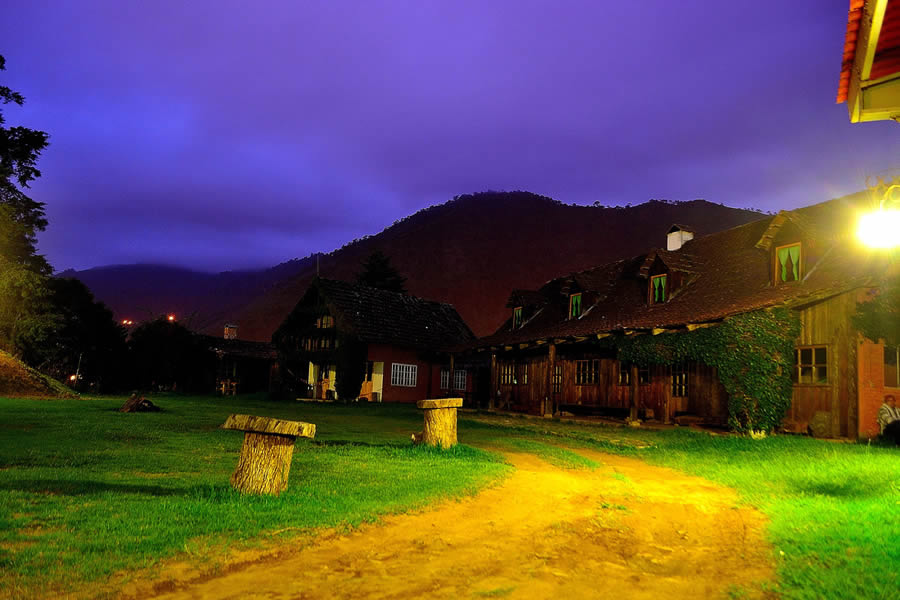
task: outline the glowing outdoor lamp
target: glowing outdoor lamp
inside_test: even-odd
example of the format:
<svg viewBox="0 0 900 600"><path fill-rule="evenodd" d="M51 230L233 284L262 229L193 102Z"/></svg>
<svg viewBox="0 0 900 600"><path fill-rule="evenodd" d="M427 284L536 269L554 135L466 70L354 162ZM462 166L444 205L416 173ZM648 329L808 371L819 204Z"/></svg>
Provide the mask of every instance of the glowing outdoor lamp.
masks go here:
<svg viewBox="0 0 900 600"><path fill-rule="evenodd" d="M174 322L175 320L175 315L171 314L169 314L167 318L169 322Z"/></svg>
<svg viewBox="0 0 900 600"><path fill-rule="evenodd" d="M872 248L883 249L888 249L900 246L900 202L891 202L891 192L900 188L900 184L893 184L885 190L879 209L873 212L862 215L858 223L857 236L862 243ZM897 205L895 208L890 207L891 203Z"/></svg>
<svg viewBox="0 0 900 600"><path fill-rule="evenodd" d="M874 212L863 215L858 223L857 235L861 242L870 247L886 249L900 246L900 210L894 209L880 209Z"/></svg>

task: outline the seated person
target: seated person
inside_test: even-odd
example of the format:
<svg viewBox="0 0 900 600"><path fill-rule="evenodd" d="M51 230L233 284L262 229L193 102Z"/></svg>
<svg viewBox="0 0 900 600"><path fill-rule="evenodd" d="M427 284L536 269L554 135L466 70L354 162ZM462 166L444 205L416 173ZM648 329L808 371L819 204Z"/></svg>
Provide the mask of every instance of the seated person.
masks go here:
<svg viewBox="0 0 900 600"><path fill-rule="evenodd" d="M893 395L889 394L885 396L884 402L879 409L877 420L883 437L892 440L898 445L900 445L900 410L896 405L896 400Z"/></svg>

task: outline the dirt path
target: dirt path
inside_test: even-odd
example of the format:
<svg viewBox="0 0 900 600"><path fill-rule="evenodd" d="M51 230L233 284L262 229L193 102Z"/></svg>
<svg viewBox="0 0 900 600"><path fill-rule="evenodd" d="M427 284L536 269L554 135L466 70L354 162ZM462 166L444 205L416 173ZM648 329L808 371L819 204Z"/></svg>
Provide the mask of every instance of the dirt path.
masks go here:
<svg viewBox="0 0 900 600"><path fill-rule="evenodd" d="M446 503L424 513L386 517L380 525L367 526L346 536L331 535L284 557L271 559L158 596L162 599L213 598L316 599L347 598L563 598L567 600L586 598L701 598L725 596L731 586L771 580L773 573L762 537L764 517L753 509L737 506L735 493L710 482L627 458L583 452L605 466L592 472L560 470L529 454L509 454L517 469L503 484L462 501Z"/></svg>

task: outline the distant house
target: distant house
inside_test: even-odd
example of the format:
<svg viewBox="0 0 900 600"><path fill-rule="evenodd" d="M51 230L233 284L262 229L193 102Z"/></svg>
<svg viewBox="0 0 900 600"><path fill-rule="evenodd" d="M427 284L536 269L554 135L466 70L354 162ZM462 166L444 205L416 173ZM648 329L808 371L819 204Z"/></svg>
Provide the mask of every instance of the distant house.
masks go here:
<svg viewBox="0 0 900 600"><path fill-rule="evenodd" d="M273 337L282 359L283 376L305 381L309 387L306 394L319 399L335 397L342 343L361 344L364 375L358 397L369 401L410 402L432 397L467 396L473 391L473 372L467 365L456 361L454 353L473 343L475 337L452 305L430 301L411 296L324 278L316 278Z"/></svg>
<svg viewBox="0 0 900 600"><path fill-rule="evenodd" d="M900 120L900 0L850 0L841 71L837 97L837 103L847 102L850 119L852 123L889 119Z"/></svg>
<svg viewBox="0 0 900 600"><path fill-rule="evenodd" d="M249 341L238 339L238 325L229 323L225 325L223 338L205 335L201 336L208 350L216 356L215 388L218 394L229 395L266 391L270 391L273 380L273 374L277 372L277 357L274 346L269 343Z"/></svg>
<svg viewBox="0 0 900 600"><path fill-rule="evenodd" d="M898 269L887 257L859 247L850 233L860 210L869 207L867 194L856 195L782 213L694 240L688 227L676 225L669 229L666 249L654 249L641 255L551 280L537 290L514 290L508 298L509 318L495 333L476 342L477 351L490 355L492 404L537 415L558 411L634 414L663 421L689 415L708 422L725 423L729 416L729 397L715 369L699 360L678 364L620 363L619 350L632 337L677 336L703 328L717 327L733 316L784 306L800 319L801 329L793 347L792 401L787 418L804 429L807 422L825 419L829 435L854 437L876 435L875 414L885 388L898 388L898 349L865 341L850 325L857 304L879 286L886 269ZM746 349L736 342L732 349L738 359Z"/></svg>

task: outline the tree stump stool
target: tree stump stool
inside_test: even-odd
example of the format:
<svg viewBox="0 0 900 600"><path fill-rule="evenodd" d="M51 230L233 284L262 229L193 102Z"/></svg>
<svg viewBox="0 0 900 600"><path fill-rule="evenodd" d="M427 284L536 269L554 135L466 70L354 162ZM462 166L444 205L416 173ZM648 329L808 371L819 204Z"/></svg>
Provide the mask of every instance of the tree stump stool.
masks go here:
<svg viewBox="0 0 900 600"><path fill-rule="evenodd" d="M287 488L295 441L297 437L314 438L316 428L315 424L239 414L231 414L221 428L244 431L245 434L237 467L230 480L232 486L243 493L278 495Z"/></svg>
<svg viewBox="0 0 900 600"><path fill-rule="evenodd" d="M443 450L457 444L457 408L462 406L463 398L445 398L443 399L430 399L418 401L417 407L424 410L424 431L420 434L413 436L414 441L424 443L433 446L440 446Z"/></svg>

